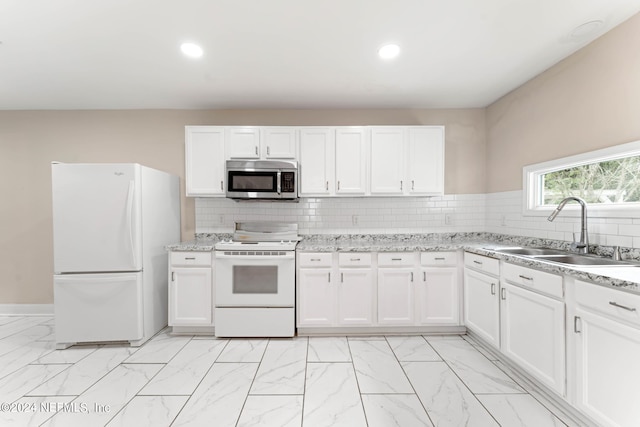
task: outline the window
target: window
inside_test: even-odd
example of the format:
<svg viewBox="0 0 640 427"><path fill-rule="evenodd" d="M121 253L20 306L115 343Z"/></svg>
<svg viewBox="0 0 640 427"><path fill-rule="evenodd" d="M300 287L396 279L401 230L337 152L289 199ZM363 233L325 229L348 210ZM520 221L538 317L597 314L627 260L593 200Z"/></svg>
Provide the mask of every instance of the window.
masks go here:
<svg viewBox="0 0 640 427"><path fill-rule="evenodd" d="M581 197L588 203L590 216L613 217L637 217L640 212L640 141L528 166L523 169L524 211L525 215L547 215L567 196Z"/></svg>

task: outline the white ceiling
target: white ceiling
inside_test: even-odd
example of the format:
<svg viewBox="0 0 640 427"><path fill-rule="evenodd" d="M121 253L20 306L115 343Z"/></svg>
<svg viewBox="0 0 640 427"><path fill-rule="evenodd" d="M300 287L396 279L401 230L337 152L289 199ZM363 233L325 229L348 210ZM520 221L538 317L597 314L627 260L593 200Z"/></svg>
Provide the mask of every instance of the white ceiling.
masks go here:
<svg viewBox="0 0 640 427"><path fill-rule="evenodd" d="M640 11L640 0L108 0L0 0L0 109L149 109L162 108L193 109L239 108L457 108L486 106ZM377 48L390 41L400 45L403 51L395 61L381 61L377 56ZM204 56L197 60L185 58L178 48L183 41L194 41L204 46ZM572 37L571 32L580 25L598 19L604 24L587 37Z"/></svg>

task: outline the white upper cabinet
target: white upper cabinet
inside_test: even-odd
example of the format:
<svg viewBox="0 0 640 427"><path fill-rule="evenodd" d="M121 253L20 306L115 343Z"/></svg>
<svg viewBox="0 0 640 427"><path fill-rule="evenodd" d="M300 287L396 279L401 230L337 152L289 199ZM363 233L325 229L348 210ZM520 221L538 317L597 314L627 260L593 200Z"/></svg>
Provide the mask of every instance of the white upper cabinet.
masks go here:
<svg viewBox="0 0 640 427"><path fill-rule="evenodd" d="M299 153L299 195L303 197L310 196L329 196L335 194L335 129L331 128L304 128L300 130Z"/></svg>
<svg viewBox="0 0 640 427"><path fill-rule="evenodd" d="M263 129L262 147L261 151L263 158L270 159L296 159L297 137L296 139L297 129L290 127L268 127Z"/></svg>
<svg viewBox="0 0 640 427"><path fill-rule="evenodd" d="M406 142L408 150L407 167L407 184L405 187L405 193L411 195L442 195L444 192L444 126L425 126L423 127L411 127L407 129Z"/></svg>
<svg viewBox="0 0 640 427"><path fill-rule="evenodd" d="M227 151L227 157L231 159L243 158L246 159L260 159L260 129L256 127L233 127L227 129L226 147Z"/></svg>
<svg viewBox="0 0 640 427"><path fill-rule="evenodd" d="M417 127L375 127L371 129L371 195L442 195L444 190L444 126L419 126Z"/></svg>
<svg viewBox="0 0 640 427"><path fill-rule="evenodd" d="M228 127L227 130L226 146L228 159L295 159L297 142L296 139L296 129L287 127L263 127L247 126L245 127Z"/></svg>
<svg viewBox="0 0 640 427"><path fill-rule="evenodd" d="M388 127L382 128L376 127L371 129L371 195L399 195L403 194L406 184L404 175L405 151L405 129L402 127Z"/></svg>
<svg viewBox="0 0 640 427"><path fill-rule="evenodd" d="M339 195L365 195L367 191L366 180L367 150L367 130L361 127L336 128L335 170L336 176L336 182L335 193Z"/></svg>
<svg viewBox="0 0 640 427"><path fill-rule="evenodd" d="M204 197L209 196L225 196L225 190L225 131L223 127L207 126L186 126L185 131L186 189L186 196Z"/></svg>
<svg viewBox="0 0 640 427"><path fill-rule="evenodd" d="M225 196L225 160L233 159L264 160L269 159L298 160L299 174L299 195L303 197L405 196L429 196L442 195L444 188L444 126L360 126L304 127L246 126L186 126L186 195L196 197Z"/></svg>

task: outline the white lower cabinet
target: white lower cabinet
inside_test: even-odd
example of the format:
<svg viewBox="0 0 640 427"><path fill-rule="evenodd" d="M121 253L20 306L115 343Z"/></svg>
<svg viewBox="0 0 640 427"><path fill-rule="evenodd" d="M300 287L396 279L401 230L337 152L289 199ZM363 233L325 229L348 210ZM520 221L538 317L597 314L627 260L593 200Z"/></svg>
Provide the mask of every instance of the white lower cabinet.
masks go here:
<svg viewBox="0 0 640 427"><path fill-rule="evenodd" d="M373 301L372 268L344 268L339 270L340 281L337 287L337 302L338 314L337 323L340 325L362 325L369 326L373 324Z"/></svg>
<svg viewBox="0 0 640 427"><path fill-rule="evenodd" d="M169 270L169 326L178 327L214 327L213 263L213 258L211 252L171 252Z"/></svg>
<svg viewBox="0 0 640 427"><path fill-rule="evenodd" d="M415 321L414 282L414 278L415 274L412 268L378 268L378 323L384 325L413 325Z"/></svg>
<svg viewBox="0 0 640 427"><path fill-rule="evenodd" d="M305 330L314 328L367 327L369 332L375 332L375 328L412 328L397 331L420 331L419 327L447 327L446 331L451 333L453 327L462 330L460 324L460 286L456 252L421 253L413 252L356 253L352 252L330 253L315 253L299 252L298 257L297 290L297 325Z"/></svg>
<svg viewBox="0 0 640 427"><path fill-rule="evenodd" d="M300 268L298 274L298 302L297 306L298 326L331 326L334 324L336 303L335 286L331 281L331 268Z"/></svg>
<svg viewBox="0 0 640 427"><path fill-rule="evenodd" d="M508 283L503 283L501 291L501 338L502 352L537 379L563 397L565 393L565 352L564 321L565 313L564 302L549 297Z"/></svg>
<svg viewBox="0 0 640 427"><path fill-rule="evenodd" d="M419 276L416 281L416 301L417 323L423 325L429 324L460 325L460 286L456 252L431 252L421 254L421 267Z"/></svg>
<svg viewBox="0 0 640 427"><path fill-rule="evenodd" d="M469 253L465 253L464 288L464 310L465 326L476 334L486 342L499 349L500 344L499 283L499 260Z"/></svg>
<svg viewBox="0 0 640 427"><path fill-rule="evenodd" d="M628 427L640 425L640 406L638 402L640 395L640 309L640 297L589 283L576 280L575 287L576 308L572 310L567 332L574 347L574 373L575 388L574 405L599 425L609 427Z"/></svg>
<svg viewBox="0 0 640 427"><path fill-rule="evenodd" d="M371 258L371 254L340 254L343 264L355 266L351 268L339 268L339 262L332 253L299 253L298 258L298 273L297 326L302 327L327 327L357 325L364 326L370 326L373 322L373 296Z"/></svg>

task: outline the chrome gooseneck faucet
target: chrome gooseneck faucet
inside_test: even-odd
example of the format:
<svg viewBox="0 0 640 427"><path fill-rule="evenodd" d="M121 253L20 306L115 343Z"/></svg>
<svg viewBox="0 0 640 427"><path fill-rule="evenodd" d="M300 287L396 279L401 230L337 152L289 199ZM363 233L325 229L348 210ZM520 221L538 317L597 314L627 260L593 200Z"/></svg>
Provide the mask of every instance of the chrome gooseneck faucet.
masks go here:
<svg viewBox="0 0 640 427"><path fill-rule="evenodd" d="M562 200L556 209L551 214L548 218L548 221L553 221L560 212L569 201L577 201L581 206L581 229L579 242L572 242L571 249L579 253L586 254L588 253L588 245L589 247L587 228L587 206L585 201L579 197L569 196Z"/></svg>

